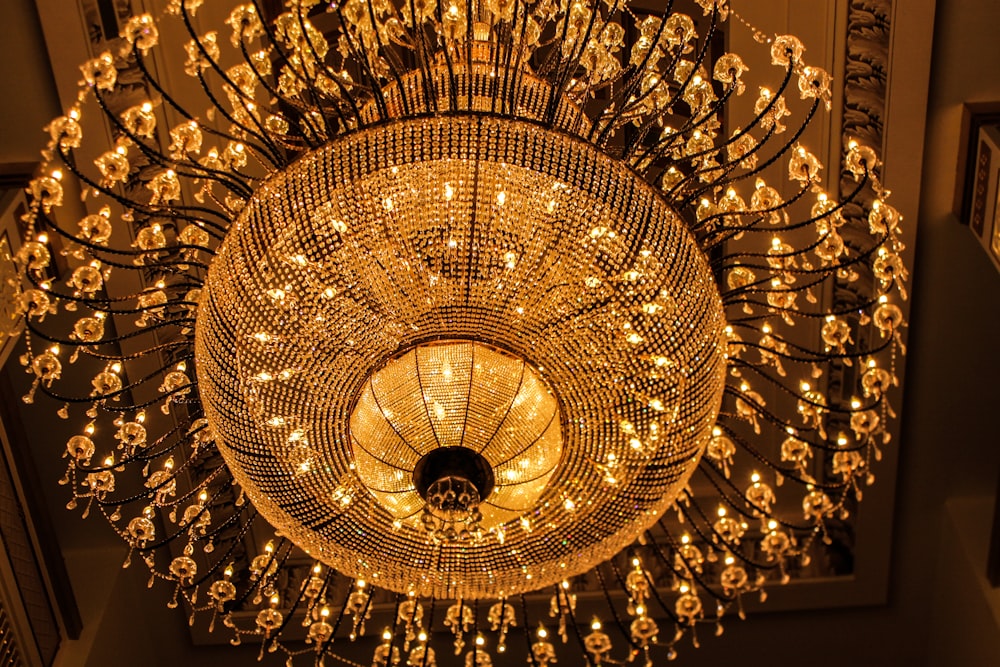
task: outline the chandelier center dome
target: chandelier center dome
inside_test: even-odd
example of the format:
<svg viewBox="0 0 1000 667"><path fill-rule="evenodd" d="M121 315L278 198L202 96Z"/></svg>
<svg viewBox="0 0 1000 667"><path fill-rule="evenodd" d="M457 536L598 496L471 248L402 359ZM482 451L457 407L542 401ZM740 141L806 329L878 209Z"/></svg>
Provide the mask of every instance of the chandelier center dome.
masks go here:
<svg viewBox="0 0 1000 667"><path fill-rule="evenodd" d="M560 414L555 396L534 367L516 356L472 341L442 341L418 345L374 372L364 384L349 418L350 437L359 480L397 520L421 524L434 539L452 541L479 537L534 507L556 469L563 449ZM420 456L412 470L412 481L398 462L410 457L410 451Z"/></svg>

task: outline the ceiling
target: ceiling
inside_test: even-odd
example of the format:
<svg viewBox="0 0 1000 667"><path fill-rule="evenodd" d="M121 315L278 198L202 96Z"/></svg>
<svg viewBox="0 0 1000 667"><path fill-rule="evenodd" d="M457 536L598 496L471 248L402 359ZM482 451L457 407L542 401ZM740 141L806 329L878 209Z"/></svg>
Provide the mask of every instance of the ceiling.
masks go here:
<svg viewBox="0 0 1000 667"><path fill-rule="evenodd" d="M884 179L917 235L912 245L913 295L900 435L891 443L898 456L898 474L893 475L891 456L876 488L888 498L883 510L861 513L865 529L889 538L887 585L838 597L851 583L840 582L821 598L785 611L763 609L744 622L729 622L722 638L702 637L700 650L682 650L680 661L690 665L796 665L809 653L809 665L945 665L958 667L1000 664L1000 592L985 581L985 557L1000 467L1000 440L993 416L1000 405L995 379L1000 375L1000 276L970 232L951 214L963 102L1000 101L1000 71L981 65L1000 62L1000 43L993 28L1000 23L1000 4L987 0L923 0L896 0L885 141L890 154ZM148 592L140 569L121 570L125 548L99 518L84 522L62 508L65 500L56 482L64 465L59 455L71 424L50 422L51 407L19 405L27 436L13 444L31 451L47 516L65 563L84 626L79 640L65 642L57 666L169 665L183 661L190 666L246 663L256 658L256 647L194 646L182 613L164 608L168 592ZM45 121L59 112L59 86L51 67L77 75L69 41L60 31L79 24L59 14L75 4L60 0L3 0L0 11L0 167L35 162ZM815 7L814 0L770 1L767 13L748 0L738 4L755 23L768 31L779 30L772 22L787 22L799 33L794 5ZM847 6L863 8L876 0L830 0L823 5L830 20L844 15ZM16 363L7 366L16 384L25 377ZM44 35L38 14L49 17ZM139 661L132 650L149 650Z"/></svg>

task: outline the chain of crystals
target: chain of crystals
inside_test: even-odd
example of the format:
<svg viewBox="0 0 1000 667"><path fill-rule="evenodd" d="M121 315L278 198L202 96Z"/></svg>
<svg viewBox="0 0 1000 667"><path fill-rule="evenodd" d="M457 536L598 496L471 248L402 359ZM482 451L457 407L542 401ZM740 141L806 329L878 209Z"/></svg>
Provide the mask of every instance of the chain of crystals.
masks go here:
<svg viewBox="0 0 1000 667"><path fill-rule="evenodd" d="M116 145L96 161L101 177L89 180L91 191L105 195L110 202L125 203L132 211L116 216L106 207L80 221L79 231L59 231L71 245L66 249L70 261L80 261L69 280L72 293L56 296L49 271L52 249L48 233L49 214L63 202L62 170L50 166L57 155L64 160L81 143L82 133L79 119L87 91L94 90L96 95L115 89L116 56L108 52L87 64L84 71L85 84L78 105L48 126L52 137L42 175L30 184L34 204L26 217L29 224L29 236L17 258L36 287L23 291L19 301L32 322L32 335L47 340L35 325L54 313L60 301L71 312L78 301L93 310L93 314L79 319L69 337L61 343L50 339L41 350L29 335L29 351L24 360L37 385L47 388L62 375L61 348L89 348L110 339L105 335L106 317L134 311L139 317L138 327L162 327L171 305L188 310L197 299L166 290L166 285L153 284L153 288L132 296L136 305L125 310L114 310L126 300L113 301L101 295L116 259L134 258L142 266L156 266L158 261L172 262L176 267L197 262L200 253L210 252L212 244L199 230L224 231L227 217L240 208L240 184L229 181L222 173L235 172L245 164L242 154L251 153L258 162L267 162L265 145L248 151L248 142L229 140L222 149L210 149L204 158L189 157L199 153L204 131L198 122L189 121L170 130L172 154L160 154L143 140L153 138L156 121L153 100L127 109L111 119L121 132ZM797 389L789 389L798 400L803 428L783 422L788 434L781 447L781 465L776 480L792 479L806 486L802 513L814 532L821 531L825 520L843 510L847 493L861 494L855 479L866 475L872 451L878 459L878 447L888 440L883 426L892 413L885 396L896 381L891 363L889 369L881 367L877 350L858 352L851 349L850 356L857 357L862 369L860 396L851 399L850 421L854 442L846 434L836 434L833 445L826 445L827 435L823 431L824 418L829 408L808 379L801 382ZM848 354L851 344L850 329L844 326L844 313L822 314L824 351L805 350L776 332L781 323L789 327L798 315L794 298L799 292L809 296L809 288L790 287L797 280L808 281L815 269L802 251L795 251L776 235L765 254L747 254L728 258L725 267L729 302L750 310L749 315L767 313L777 320L756 324L763 317L733 323L729 354L734 361L756 353L758 361L748 361L744 368L772 366L777 377L786 377L785 363L813 365L822 361L825 354ZM851 275L852 271L870 270L880 292L865 309L871 312L858 324L871 323L886 342L893 364L897 350L903 352L899 333L904 324L900 307L893 302L892 292L905 299L903 284L907 275L898 254L903 249L898 237L899 213L884 200L887 193L881 192L871 207L868 219L871 233L877 240L873 251L857 252L850 262L837 261L846 253L837 230L839 204L816 194L813 219L806 221L817 228L818 240L806 246L824 266ZM66 449L71 461L67 482L72 482L74 499L103 502L114 490L114 475L122 465L111 456L105 457L102 465L90 467L90 460L97 448L92 439L97 407L124 393L122 359L112 358L94 377L94 394L83 401L95 404L88 412L89 421L82 434L73 438ZM231 109L218 109L232 121L235 135L264 137L264 144L305 145L321 137L326 122L310 124L318 104L300 120L298 137L284 128L282 115L273 114L261 120L254 115L256 104L246 88L262 85L264 68L251 71L249 78L238 81L237 76L247 75L246 69L226 73L234 83L246 80L246 87L234 86L230 94ZM766 228L760 223L789 227L784 204L766 184L758 180L748 206L735 189L723 190L720 197L702 199L697 207L707 209L697 215L699 222L732 222L734 235ZM284 84L279 82L279 91L292 98L305 98L305 86L293 94L306 78L311 91L333 96L349 86L335 76L309 77L318 62L315 57L323 48L317 48L318 36L303 28L303 12L290 13L281 25L283 46L292 54L282 71ZM202 186L195 198L212 202L218 209L202 210L171 207L171 222L188 222L173 240L154 222L138 229L133 249L106 251L114 216L126 223L136 220L135 209L151 219L180 197L179 184L184 178ZM694 132L664 132L657 146L669 147L675 162L689 160L696 166L697 179L711 183L726 170L713 161L719 151L717 139L705 123ZM721 422L718 433L707 453L705 470L719 478L721 485L728 481L736 446L752 452L752 446ZM771 41L780 46L774 59L800 71L800 87L804 96L828 97L828 82L819 72L800 66L801 45L784 35ZM767 556L766 562L777 564L783 575L789 557L804 558L805 549L795 547L795 539L786 533L786 523L773 518L766 522L760 547ZM147 182L148 201L142 202L125 198L120 189L129 183L133 169L128 156L133 151L163 166L170 161L183 163L185 171L167 168ZM760 421L771 418L761 397L741 373L733 392L733 419L749 422L756 431ZM143 410L136 410L131 421L120 420L116 437L127 461L147 465L160 456L135 456L145 445ZM767 516L773 489L757 475L746 488L725 496L727 500L743 498L732 504L750 514ZM735 524L722 521L731 510L721 507L717 521L702 529L704 542L719 546L723 552L736 550L746 523L735 518ZM694 41L683 16L673 15L675 27L671 33L650 23L633 49L632 60L642 60L641 49L653 50L663 34L680 46ZM582 51L593 54L593 80L612 80L617 65L606 58L615 46L613 23L608 22L598 33L608 32L608 44L587 42ZM824 488L806 469L813 451L832 450L834 471L845 481L839 488ZM123 38L142 54L156 44L156 21L145 15L127 23ZM814 191L819 164L804 148L796 148L791 157L790 176L806 185L803 194ZM163 507L174 493L168 459L147 477L148 499ZM155 524L145 507L129 524L128 538L140 551L154 538ZM681 594L676 604L675 612L690 625L702 616L701 604L691 597L693 575L677 586ZM260 36L263 29L249 4L234 13L240 47ZM771 92L761 91L759 105L763 127L775 132L786 109ZM181 397L191 384L180 364L163 375L163 406L169 406L171 397ZM644 91L634 97L631 108L651 111L668 108L657 100L658 82L649 78ZM710 99L706 75L682 76L681 97L690 97L696 110L699 93ZM377 30L359 19L357 38L367 49L379 31L388 34L393 22L376 12ZM212 61L214 37L196 41L190 66L200 78L205 61ZM198 496L184 511L192 516L180 526L194 530L204 515L204 489L194 488L183 497ZM857 176L864 177L874 166L874 155L862 147L851 146L847 163L855 165ZM745 154L735 147L736 141L725 144L730 162L740 162L745 170L756 156L756 147L747 141ZM675 190L691 176L674 165L664 170L662 182ZM169 578L179 584L190 583L193 574L185 561L171 567ZM439 25L444 34L458 40L463 31L447 17L451 15L449 4ZM576 15L564 31L564 44L570 44L586 22ZM263 621L252 631L267 635L275 615L264 612L279 605L275 602L261 610ZM170 3L167 13L196 12L199 2L186 1L182 8L179 2ZM704 562L697 554L685 556L682 571L693 571ZM228 596L226 583L233 574L227 573L217 581L220 600ZM191 442L211 443L209 435L196 436L205 431L192 428ZM267 68L268 57L252 57L247 67ZM730 576L735 592L745 587L738 572ZM736 66L722 72L734 80L743 72ZM724 3L701 3L716 12L725 7ZM230 183L220 198L213 184ZM594 88L577 82L569 92ZM437 20L433 9L422 18L430 23ZM302 34L309 35L310 48L302 49ZM655 438L652 432L638 436L640 442ZM70 161L67 166L78 175L79 166ZM604 647L598 635L592 643L595 648ZM119 513L113 510L108 517L116 523ZM590 651L598 659L607 651ZM359 3L337 11L353 11ZM167 476L154 479L157 472L167 472ZM533 32L526 21L524 34ZM76 480L79 473L85 473L84 481ZM339 107L334 114L340 117L344 112ZM623 110L615 118L628 117ZM361 19L372 12L359 12ZM295 37L296 22L301 34ZM348 120L343 127L350 128L353 124ZM350 43L341 47L351 52ZM754 301L753 296L763 297L763 301ZM750 224L738 224L750 218ZM398 33L393 39L403 40ZM686 136L687 142L677 141Z"/></svg>

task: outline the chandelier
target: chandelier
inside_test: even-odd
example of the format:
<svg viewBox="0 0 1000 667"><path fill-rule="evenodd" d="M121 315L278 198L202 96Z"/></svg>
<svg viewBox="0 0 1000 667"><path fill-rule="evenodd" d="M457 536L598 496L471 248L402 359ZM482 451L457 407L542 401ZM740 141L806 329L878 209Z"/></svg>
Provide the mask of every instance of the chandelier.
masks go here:
<svg viewBox="0 0 1000 667"><path fill-rule="evenodd" d="M43 171L30 185L29 234L17 257L26 282L18 297L27 322L25 368L57 413L81 424L66 446L69 507L104 515L152 577L172 588L171 601L237 643L251 641L292 661L338 659L377 622L372 665L485 667L515 644L534 667L546 667L565 651L595 665L675 656L681 638L742 609L741 597L787 581L804 568L860 499L886 434L905 295L897 214L879 181L877 152L849 140L842 156L851 191L826 193L819 159L801 142L804 129L831 101L831 77L807 62L799 39L748 28L773 65L772 86L750 85L744 59L711 46L734 14L725 0L696 0L686 15L671 0L655 14L620 2L525 0L289 0L281 10L255 0L224 10L221 25L206 25L220 10L201 0L170 0L161 15L132 15L113 48L84 63L77 104L51 123ZM88 211L80 221L59 214L65 195L79 188ZM167 83L157 62L174 62L194 81ZM102 117L107 132L83 139L84 112Z"/></svg>

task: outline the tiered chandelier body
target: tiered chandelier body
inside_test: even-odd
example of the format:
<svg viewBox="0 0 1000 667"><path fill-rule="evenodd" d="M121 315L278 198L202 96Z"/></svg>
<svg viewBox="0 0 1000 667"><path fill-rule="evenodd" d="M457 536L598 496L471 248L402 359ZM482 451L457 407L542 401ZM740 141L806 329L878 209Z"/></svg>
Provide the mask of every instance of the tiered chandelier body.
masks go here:
<svg viewBox="0 0 1000 667"><path fill-rule="evenodd" d="M823 192L819 161L799 140L803 128L831 98L830 76L806 63L796 37L756 35L777 73L772 89L746 85L743 59L708 47L731 12L725 0L697 0L695 17L674 10L641 14L624 4L511 0L293 1L271 16L259 2L239 4L213 30L202 26L214 9L198 0L170 0L162 16L140 15L126 21L118 45L85 64L78 103L52 123L44 173L31 183L30 233L18 256L27 282L19 298L29 326L26 369L83 429L67 443L72 502L103 513L154 575L174 585L174 600L221 621L237 641L258 636L263 650L323 659L364 634L366 619L387 616L373 664L446 665L450 658L430 646L434 631L450 631L458 661L479 667L517 640L536 667L574 649L591 663L668 654L686 631L720 618L735 600L804 567L830 523L847 519L883 440L902 317L898 219L878 181L876 152L850 142L843 160L857 187L842 196ZM178 58L203 92L199 108L163 87L153 63ZM68 172L81 182L89 212L78 222L59 215ZM94 105L107 124L111 144L95 150L83 140L83 113ZM598 597L585 611L574 586L596 576ZM732 99L755 96L749 118L724 117ZM55 381L71 374L93 389L76 396ZM802 99L804 121L787 121L791 95ZM159 44L167 25L187 43ZM142 84L123 96L122 71ZM255 544L266 525L275 539Z"/></svg>

